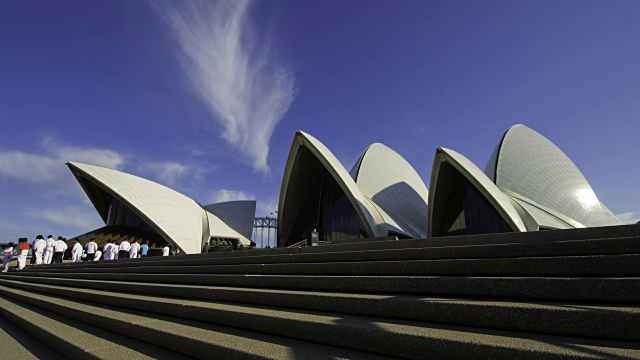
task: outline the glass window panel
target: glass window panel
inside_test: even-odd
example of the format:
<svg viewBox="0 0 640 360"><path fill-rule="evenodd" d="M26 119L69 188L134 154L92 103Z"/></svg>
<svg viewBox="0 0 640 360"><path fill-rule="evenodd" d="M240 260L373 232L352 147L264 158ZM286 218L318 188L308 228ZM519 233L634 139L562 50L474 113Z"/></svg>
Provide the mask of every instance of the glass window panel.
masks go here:
<svg viewBox="0 0 640 360"><path fill-rule="evenodd" d="M461 174L450 165L444 162L441 166L441 174L438 185L439 192L437 201L445 208L434 224L434 236L447 236L481 234L508 232L513 231L499 213L481 193Z"/></svg>
<svg viewBox="0 0 640 360"><path fill-rule="evenodd" d="M289 229L284 246L289 246L305 239L310 239L313 228L319 232L319 240L330 242L366 238L366 232L358 214L347 197L333 177L309 151L304 149L297 164L299 168L292 170L291 189L288 193L287 201L295 201L299 204L288 204L291 208L285 210L288 212L297 210L294 216L287 216L292 225L283 224L283 228ZM295 189L296 193L291 190Z"/></svg>

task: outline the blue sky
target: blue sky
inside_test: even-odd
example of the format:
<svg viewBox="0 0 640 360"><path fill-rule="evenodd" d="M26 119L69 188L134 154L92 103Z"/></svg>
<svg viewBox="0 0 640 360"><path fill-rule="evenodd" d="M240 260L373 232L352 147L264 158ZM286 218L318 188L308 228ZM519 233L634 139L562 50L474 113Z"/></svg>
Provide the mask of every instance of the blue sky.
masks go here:
<svg viewBox="0 0 640 360"><path fill-rule="evenodd" d="M304 130L324 142L349 169L368 145L379 141L399 152L414 166L428 186L434 151L440 146L459 151L482 169L507 127L520 122L548 137L577 164L602 202L625 221L640 220L639 168L640 96L640 1L282 1L189 2L185 1L25 1L0 1L0 242L44 233L71 237L104 225L64 163L71 160L106 166L151 179L186 194L202 204L235 199L257 199L259 216L276 211L284 165L295 130Z"/></svg>

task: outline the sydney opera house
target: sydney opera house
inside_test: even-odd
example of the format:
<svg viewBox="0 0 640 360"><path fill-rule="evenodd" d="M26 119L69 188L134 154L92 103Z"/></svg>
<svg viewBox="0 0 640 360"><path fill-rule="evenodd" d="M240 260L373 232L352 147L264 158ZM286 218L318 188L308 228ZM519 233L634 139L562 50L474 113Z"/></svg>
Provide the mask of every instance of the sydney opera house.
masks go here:
<svg viewBox="0 0 640 360"><path fill-rule="evenodd" d="M219 241L247 246L251 245L251 237L256 205L256 201L235 201L202 206L190 198L184 195L157 183L126 173L102 167L69 161L68 166L84 190L108 229L116 228L122 237L135 235L139 238L149 240L157 246L167 244L175 246L182 253L199 253L206 242L215 245Z"/></svg>
<svg viewBox="0 0 640 360"><path fill-rule="evenodd" d="M289 246L307 242L314 233L322 243L341 243L373 238L392 238L403 239L510 232L518 232L618 225L623 224L597 197L582 173L560 149L539 133L523 125L514 125L506 131L483 171L461 154L447 148L437 148L434 157L429 189L412 166L396 152L381 143L370 144L349 172L325 145L310 135L300 131L295 134L284 171L278 208L278 246ZM251 236L256 205L254 201L239 201L202 206L188 197L157 183L115 170L73 162L67 164L107 226L118 226L123 229L143 230L165 243L176 246L184 253L199 253L204 244L223 240L247 246L251 244Z"/></svg>

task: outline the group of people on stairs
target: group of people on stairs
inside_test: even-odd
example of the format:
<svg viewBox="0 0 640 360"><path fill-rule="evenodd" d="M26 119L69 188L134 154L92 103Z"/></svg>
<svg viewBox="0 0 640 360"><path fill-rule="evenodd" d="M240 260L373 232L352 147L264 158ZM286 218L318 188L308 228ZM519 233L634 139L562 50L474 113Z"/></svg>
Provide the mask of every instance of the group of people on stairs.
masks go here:
<svg viewBox="0 0 640 360"><path fill-rule="evenodd" d="M51 234L45 241L43 235L37 235L30 245L27 238L19 238L17 247L13 242L9 242L8 247L4 249L3 265L2 272L7 272L9 263L14 255L17 254L17 270L22 270L26 265L29 250L32 250L31 264L36 265L56 263L62 263L63 255L67 248L66 239L60 235L56 241Z"/></svg>
<svg viewBox="0 0 640 360"><path fill-rule="evenodd" d="M4 250L2 273L8 271L9 263L14 256L17 255L17 270L23 270L26 264L29 250L32 250L31 264L39 265L41 264L62 263L64 254L67 249L66 239L60 235L56 241L51 234L45 241L43 235L38 235L29 246L28 238L19 238L17 247L12 241ZM139 258L148 256L149 246L145 240L140 245L136 239L131 242L124 240L117 242L110 240L104 245L101 251L94 237L83 246L77 239L71 250L71 258L72 262L77 262L81 261L116 260L122 258ZM162 256L178 255L179 251L176 247L167 244L162 247Z"/></svg>
<svg viewBox="0 0 640 360"><path fill-rule="evenodd" d="M145 240L140 244L135 240L131 243L125 239L119 242L115 242L112 240L108 240L101 251L96 243L94 238L91 238L89 242L85 244L84 249L79 241L77 241L72 250L72 261L75 262L82 261L83 254L87 261L97 261L102 258L105 260L115 260L123 258L131 258L148 257L149 246Z"/></svg>

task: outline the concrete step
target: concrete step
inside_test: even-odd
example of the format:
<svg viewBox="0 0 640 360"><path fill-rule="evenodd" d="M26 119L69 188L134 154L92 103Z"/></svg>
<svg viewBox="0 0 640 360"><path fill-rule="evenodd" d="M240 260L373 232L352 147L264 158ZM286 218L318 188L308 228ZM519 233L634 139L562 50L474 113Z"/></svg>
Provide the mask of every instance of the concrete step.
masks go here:
<svg viewBox="0 0 640 360"><path fill-rule="evenodd" d="M535 231L520 233L487 234L479 235L466 235L424 239L379 241L364 243L354 243L324 246L302 247L299 253L307 253L326 252L324 248L331 247L336 252L370 250L382 250L442 246L464 246L473 245L506 244L547 243L557 241L631 238L640 236L640 225L623 225L619 226L608 226L596 228L571 229L544 231Z"/></svg>
<svg viewBox="0 0 640 360"><path fill-rule="evenodd" d="M571 256L474 259L381 261L301 263L217 265L185 266L176 265L169 267L159 266L117 267L107 269L90 267L77 269L73 267L55 270L55 272L70 272L99 273L103 272L118 273L157 273L188 274L247 274L270 275L382 275L390 276L403 275L434 276L432 275L459 276L472 275L481 276L640 276L640 254L625 255Z"/></svg>
<svg viewBox="0 0 640 360"><path fill-rule="evenodd" d="M92 303L25 291L4 286L0 290L0 296L13 299L13 303L18 302L50 311L54 313L104 329L108 329L130 339L134 339L200 359L209 359L213 356L224 359L256 358L267 359L340 359L344 358L357 359L376 359L383 358L370 353L317 344L256 332L243 330L179 318L179 314L163 315L125 309L106 305L98 306ZM155 358L175 358L168 356L155 356ZM46 324L42 326L51 328Z"/></svg>
<svg viewBox="0 0 640 360"><path fill-rule="evenodd" d="M463 245L457 246L450 244L446 245L434 244L422 247L357 251L305 253L291 255L291 262L315 262L330 261L334 262L349 261L353 258L359 261L427 260L450 259L483 258L545 257L564 256L609 255L640 254L640 237L587 240L560 240L549 242L539 242ZM408 242L413 240L404 240Z"/></svg>
<svg viewBox="0 0 640 360"><path fill-rule="evenodd" d="M18 300L4 296L6 292L3 287L0 297L0 315L21 328L32 336L46 343L65 357L75 359L175 359L189 359L177 353L169 351L107 331L59 315L43 309L25 304ZM56 351L43 354L42 359L56 358Z"/></svg>
<svg viewBox="0 0 640 360"><path fill-rule="evenodd" d="M67 359L65 357L33 336L12 323L8 320L3 318L1 312L0 313L0 345L1 358L9 358L25 360L32 360L43 359L60 360Z"/></svg>
<svg viewBox="0 0 640 360"><path fill-rule="evenodd" d="M27 267L24 271L40 271L51 268L58 269L78 269L121 268L147 266L194 266L219 265L300 263L341 262L418 260L463 259L575 256L640 254L640 236L630 238L558 241L535 243L519 243L452 246L428 246L413 248L335 252L328 251L309 253L299 253L267 255L261 250L166 257L153 257L142 259L124 259L116 261L108 261L69 263L45 266ZM402 240L417 245L421 241L415 240Z"/></svg>
<svg viewBox="0 0 640 360"><path fill-rule="evenodd" d="M633 342L607 341L572 337L559 337L518 332L512 332L404 321L390 321L385 319L295 311L276 310L262 307L242 308L232 305L198 302L199 306L193 306L194 302L180 301L183 314L177 313L171 318L117 307L99 306L87 302L33 293L6 287L0 288L0 293L30 304L47 308L54 312L92 323L145 341L178 342L185 348L185 353L194 356L189 349L197 349L199 355L206 344L203 338L207 325L177 318L181 316L197 317L204 321L240 326L262 332L270 332L289 337L352 348L375 353L394 355L412 359L431 358L539 358L543 357L574 358L591 358L595 355L602 358L621 357L640 358L640 344ZM175 311L175 307L168 307L178 300L171 299L155 303L165 307L160 312ZM308 358L300 353L295 353L296 358ZM160 336L172 332L170 338Z"/></svg>
<svg viewBox="0 0 640 360"><path fill-rule="evenodd" d="M211 311L215 304L220 305L215 311L224 313L214 317L229 318L228 312L240 313L244 307L268 306L272 309L283 308L396 319L541 333L630 340L640 340L640 306L609 306L575 303L540 303L452 298L437 298L413 296L392 296L369 294L353 294L209 287L177 287L170 285L154 285L139 283L116 283L38 278L16 278L21 281L0 279L0 284L15 288L139 310L183 315L194 314L194 320L199 320L202 313ZM181 296L180 302L166 296ZM253 317L245 312L242 316Z"/></svg>
<svg viewBox="0 0 640 360"><path fill-rule="evenodd" d="M557 241L580 240L613 239L640 237L640 225L622 225L605 227L529 232L455 236L412 240L404 240L376 241L364 243L356 243L300 248L300 253L341 252L349 251L378 250L446 246L463 246L474 245L507 244L548 243Z"/></svg>
<svg viewBox="0 0 640 360"><path fill-rule="evenodd" d="M387 294L413 294L437 296L459 296L473 298L548 300L624 303L640 301L640 278L636 277L486 277L464 276L333 276L287 275L183 274L115 273L24 273L16 272L8 274L20 276L53 277L57 278L170 284L183 285L203 285L256 288ZM1 274L0 278L10 275Z"/></svg>
<svg viewBox="0 0 640 360"><path fill-rule="evenodd" d="M455 236L423 239L378 241L352 243L300 248L298 252L302 254L309 253L338 252L372 250L383 250L413 248L430 247L455 246L511 244L546 243L558 241L581 240L616 239L640 237L640 225L622 225L605 227L529 232ZM264 250L286 250L278 248Z"/></svg>

